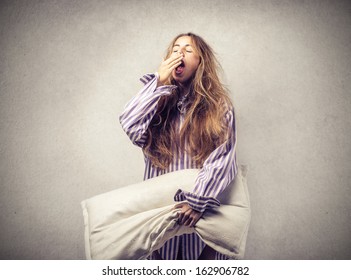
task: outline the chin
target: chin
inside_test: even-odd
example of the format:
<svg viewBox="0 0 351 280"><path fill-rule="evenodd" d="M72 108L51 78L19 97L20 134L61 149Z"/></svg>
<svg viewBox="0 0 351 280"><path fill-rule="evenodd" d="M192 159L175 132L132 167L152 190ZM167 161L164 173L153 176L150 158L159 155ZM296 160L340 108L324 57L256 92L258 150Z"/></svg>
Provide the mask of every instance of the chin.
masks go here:
<svg viewBox="0 0 351 280"><path fill-rule="evenodd" d="M189 79L188 79L185 77L175 76L174 74L173 78L176 82L181 84L185 84Z"/></svg>

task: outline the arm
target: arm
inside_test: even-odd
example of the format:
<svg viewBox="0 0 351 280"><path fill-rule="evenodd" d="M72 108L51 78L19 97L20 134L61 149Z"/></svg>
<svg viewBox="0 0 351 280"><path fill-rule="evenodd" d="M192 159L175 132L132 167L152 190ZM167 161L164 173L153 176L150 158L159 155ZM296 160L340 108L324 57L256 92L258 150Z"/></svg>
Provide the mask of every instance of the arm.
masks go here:
<svg viewBox="0 0 351 280"><path fill-rule="evenodd" d="M193 219L200 218L202 213L207 209L220 206L220 202L216 198L229 184L234 178L237 172L236 153L236 137L234 112L230 109L226 115L225 119L228 126L228 136L227 140L214 150L209 156L204 163L195 182L195 186L192 192L187 192L179 189L175 196L176 201L186 201L189 207L194 211L190 212L186 209L182 209L180 216L184 222L184 216L193 217ZM200 215L193 215L197 212Z"/></svg>
<svg viewBox="0 0 351 280"><path fill-rule="evenodd" d="M143 76L140 80L144 83L144 87L139 92L125 107L123 112L119 118L121 125L123 129L131 140L133 144L138 146L143 147L146 142L146 132L151 121L155 114L157 110L157 105L160 98L164 95L168 95L172 93L172 89L176 86L162 86L157 88L158 79L156 74L148 74Z"/></svg>
<svg viewBox="0 0 351 280"><path fill-rule="evenodd" d="M123 129L135 145L142 147L145 145L147 136L146 133L149 125L157 110L157 105L162 95L170 95L176 86L170 85L165 87L163 84L167 78L171 75L172 71L181 63L182 55L175 54L162 62L159 68L158 73L145 75L140 79L144 84L143 89L126 105L124 110L119 119Z"/></svg>

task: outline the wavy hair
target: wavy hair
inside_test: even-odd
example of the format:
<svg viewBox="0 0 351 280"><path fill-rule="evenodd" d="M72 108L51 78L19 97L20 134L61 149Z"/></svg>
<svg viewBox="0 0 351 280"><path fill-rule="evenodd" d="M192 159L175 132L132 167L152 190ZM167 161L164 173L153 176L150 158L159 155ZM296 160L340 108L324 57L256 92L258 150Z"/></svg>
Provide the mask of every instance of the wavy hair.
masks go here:
<svg viewBox="0 0 351 280"><path fill-rule="evenodd" d="M192 33L185 33L179 35L173 39L167 51L166 59L171 55L173 47L177 39L184 36L190 36L195 50L199 56L200 62L190 84L190 90L189 99L186 106L186 113L181 128L179 128L178 121L177 103L182 94L180 87L171 75L166 83L169 85L178 85L173 94L161 97L158 104L156 113L149 126L147 132L148 140L143 149L144 153L150 159L152 164L157 167L165 170L173 160L176 152L185 151L190 155L196 164L201 166L212 151L227 139L228 135L228 126L225 122L225 114L232 105L226 89L220 81L218 73L221 68L219 63L211 47L199 36Z"/></svg>

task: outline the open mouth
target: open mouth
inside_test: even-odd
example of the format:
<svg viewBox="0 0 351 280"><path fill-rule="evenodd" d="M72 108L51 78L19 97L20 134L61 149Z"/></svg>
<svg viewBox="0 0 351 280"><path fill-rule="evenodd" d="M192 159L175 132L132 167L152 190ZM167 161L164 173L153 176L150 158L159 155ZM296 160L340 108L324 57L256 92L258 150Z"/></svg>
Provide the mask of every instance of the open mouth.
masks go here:
<svg viewBox="0 0 351 280"><path fill-rule="evenodd" d="M175 69L176 74L178 74L179 75L183 73L185 66L184 61L182 61L180 65Z"/></svg>

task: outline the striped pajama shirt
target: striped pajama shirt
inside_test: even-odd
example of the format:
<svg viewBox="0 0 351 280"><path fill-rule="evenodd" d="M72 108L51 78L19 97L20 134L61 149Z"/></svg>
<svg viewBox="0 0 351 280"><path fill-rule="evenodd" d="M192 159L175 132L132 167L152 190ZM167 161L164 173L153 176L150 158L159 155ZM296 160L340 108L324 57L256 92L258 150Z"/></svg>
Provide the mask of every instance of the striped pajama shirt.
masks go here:
<svg viewBox="0 0 351 280"><path fill-rule="evenodd" d="M197 165L185 151L179 153L175 152L173 161L165 171L152 165L150 160L145 156L145 165L144 180L158 176L173 171L192 168L196 168L200 169L199 173L192 192L187 192L182 190L178 190L174 197L175 202L186 200L193 209L201 212L214 207L219 207L220 203L216 198L229 184L234 178L237 172L236 154L235 149L236 144L235 121L233 109L226 109L225 119L228 129L228 139L214 150L205 161L202 166ZM157 87L157 77L153 74L147 74L140 79L145 85L134 98L126 105L124 110L120 117L120 122L124 130L134 144L142 148L146 143L146 133L148 126L156 112L159 99L163 96L172 94L172 90L177 86L171 85ZM180 249L182 259L193 260L198 259L205 245L196 233L175 237L167 241L159 251L162 259L176 260ZM182 124L184 113L181 109L179 113L178 132ZM216 259L226 259L227 257L217 252ZM187 100L180 100L183 104Z"/></svg>

